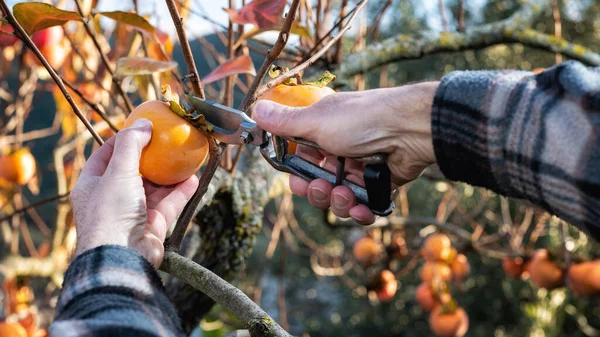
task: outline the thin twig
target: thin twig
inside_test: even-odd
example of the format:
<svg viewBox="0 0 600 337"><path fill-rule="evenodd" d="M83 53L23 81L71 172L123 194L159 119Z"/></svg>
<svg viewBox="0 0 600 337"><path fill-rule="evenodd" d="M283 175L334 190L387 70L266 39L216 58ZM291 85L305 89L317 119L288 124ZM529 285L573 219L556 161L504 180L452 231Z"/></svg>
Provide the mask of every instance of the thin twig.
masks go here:
<svg viewBox="0 0 600 337"><path fill-rule="evenodd" d="M438 0L438 3L440 14L443 27L443 29L446 33L448 30L448 23L446 18L444 5L443 0Z"/></svg>
<svg viewBox="0 0 600 337"><path fill-rule="evenodd" d="M368 0L364 0L359 3L348 21L335 37L330 40L322 49L300 65L272 80L258 89L256 91L253 95L247 95L248 101L246 104L249 106L255 102L258 97L259 97L267 91L272 88L283 83L290 78L297 76L303 71L314 63L318 59L341 38L346 31L348 31L352 23L362 8L364 7Z"/></svg>
<svg viewBox="0 0 600 337"><path fill-rule="evenodd" d="M374 40L378 40L380 32L381 24L385 15L387 11L391 6L393 2L392 0L387 0L386 2L379 12L371 25L368 29L367 36L371 35L373 39Z"/></svg>
<svg viewBox="0 0 600 337"><path fill-rule="evenodd" d="M286 305L285 284L285 275L286 257L286 253L287 249L285 243L282 243L280 251L280 266L278 276L278 303L279 317L279 321L283 329L288 330L289 328L288 322Z"/></svg>
<svg viewBox="0 0 600 337"><path fill-rule="evenodd" d="M50 202L56 201L68 197L69 193L65 194L61 194L37 201L21 208L15 210L10 214L0 218L0 222L2 222L10 219L13 215L22 213L26 211Z"/></svg>
<svg viewBox="0 0 600 337"><path fill-rule="evenodd" d="M123 99L128 111L127 112L128 115L133 109L133 106L129 98L119 83L114 76L114 71L107 57L103 51L101 46L94 33L91 29L87 21L85 21L85 16L82 9L81 0L75 0L76 7L79 13L84 19L83 25L88 35L92 40L96 48L99 53L102 62L111 76L112 81L117 90L119 94Z"/></svg>
<svg viewBox="0 0 600 337"><path fill-rule="evenodd" d="M555 37L560 38L558 39L562 38L562 30L561 17L559 5L558 0L553 0L552 3L552 8L554 24L554 33ZM558 64L562 62L562 56L560 53L556 53L555 59L556 64Z"/></svg>
<svg viewBox="0 0 600 337"><path fill-rule="evenodd" d="M458 31L460 32L464 32L465 30L464 10L464 0L458 0L458 5L457 3L458 11Z"/></svg>
<svg viewBox="0 0 600 337"><path fill-rule="evenodd" d="M286 18L280 31L276 42L271 50L267 54L267 55L247 93L239 109L245 112L255 100L257 96L255 94L263 78L270 68L271 64L277 59L288 42L292 25L295 19L300 0L293 0Z"/></svg>
<svg viewBox="0 0 600 337"><path fill-rule="evenodd" d="M5 0L0 1L0 7L4 13L5 17L13 27L23 41L34 53L46 69L52 78L59 87L65 98L72 108L74 112L99 144L105 143L95 130L74 101L60 77L48 62L23 28L18 22L10 11L10 10Z"/></svg>
<svg viewBox="0 0 600 337"><path fill-rule="evenodd" d="M190 45L188 40L186 31L183 25L183 21L178 12L175 0L166 0L167 5L178 35L179 40L187 68L188 73L186 77L190 80L195 97L196 96L203 99L205 98L205 94L195 62L193 56Z"/></svg>
<svg viewBox="0 0 600 337"><path fill-rule="evenodd" d="M179 250L187 228L194 215L195 211L205 194L215 173L218 168L225 145L224 143L218 144L213 137L209 137L209 159L206 167L200 179L198 188L190 200L186 205L182 213L178 219L172 234L167 241L165 248L166 251L178 252Z"/></svg>
<svg viewBox="0 0 600 337"><path fill-rule="evenodd" d="M336 52L333 60L334 64L337 64L341 63L343 51L343 40L339 39L337 44L336 45ZM348 0L343 0L342 3L340 13L340 20L338 20L338 24L335 26L341 29L342 27L343 18L347 15L347 10Z"/></svg>
<svg viewBox="0 0 600 337"><path fill-rule="evenodd" d="M80 91L67 80L63 79L64 84L70 89L85 103L96 113L102 118L116 134L119 130L105 113L101 110L99 104L91 102L88 98L83 95Z"/></svg>

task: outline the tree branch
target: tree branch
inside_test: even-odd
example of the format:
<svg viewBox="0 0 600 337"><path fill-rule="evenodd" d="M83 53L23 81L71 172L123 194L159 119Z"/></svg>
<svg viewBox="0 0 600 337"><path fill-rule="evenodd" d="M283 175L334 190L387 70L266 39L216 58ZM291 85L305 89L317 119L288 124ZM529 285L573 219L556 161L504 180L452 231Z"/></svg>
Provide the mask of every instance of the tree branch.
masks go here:
<svg viewBox="0 0 600 337"><path fill-rule="evenodd" d="M180 16L176 5L175 0L166 0L166 3L175 26L185 61L187 66L188 72L187 78L190 80L195 97L196 96L203 99L205 98L205 93L195 63L185 28L183 26L183 20Z"/></svg>
<svg viewBox="0 0 600 337"><path fill-rule="evenodd" d="M18 22L10 10L5 0L1 0L0 3L0 8L8 21L23 41L42 63L52 78L59 87L65 98L72 108L74 112L94 138L101 146L104 142L87 119L74 101L60 77L48 62L23 28Z"/></svg>
<svg viewBox="0 0 600 337"><path fill-rule="evenodd" d="M214 175L219 166L221 160L221 156L226 145L225 143L217 144L216 138L208 137L209 147L209 159L206 167L200 179L198 188L190 200L186 205L182 213L178 219L173 232L167 241L165 246L165 250L168 251L178 252L186 232L188 226L195 213L197 207L206 193Z"/></svg>
<svg viewBox="0 0 600 337"><path fill-rule="evenodd" d="M383 65L402 60L417 59L427 55L445 52L452 52L480 48L507 43L521 43L528 46L561 54L591 65L600 65L600 55L584 47L553 36L541 33L529 28L530 23L548 7L548 1L542 0L533 0L524 4L521 9L507 19L501 21L467 29L465 33L455 32L426 32L418 36L399 35L371 45L362 51L348 56L341 65L337 72L338 77L347 78L370 70Z"/></svg>
<svg viewBox="0 0 600 337"><path fill-rule="evenodd" d="M266 57L248 91L240 107L240 110L245 111L256 101L257 94L255 94L263 78L270 68L271 64L277 59L287 44L289 38L292 25L295 19L300 0L293 0L286 18L280 31L277 40L272 49L268 52Z"/></svg>
<svg viewBox="0 0 600 337"><path fill-rule="evenodd" d="M115 79L114 75L114 71L107 57L104 53L94 33L91 29L89 25L85 20L85 15L83 12L81 2L80 0L75 0L76 7L79 13L84 19L83 25L88 35L92 40L95 46L98 51L101 58L102 62L111 76L111 79L119 94L123 99L126 106L128 110L127 113L128 114L133 110L133 106L129 98L122 88L120 83Z"/></svg>
<svg viewBox="0 0 600 337"><path fill-rule="evenodd" d="M243 322L250 332L250 335L254 337L263 336L278 336L287 337L291 336L243 292L204 267L192 261L181 256L174 252L168 251L165 255L163 262L160 269L178 278L204 293Z"/></svg>
<svg viewBox="0 0 600 337"><path fill-rule="evenodd" d="M323 48L307 60L294 68L293 69L282 74L261 87L252 95L248 95L245 97L249 98L248 105L249 106L255 102L257 98L264 94L265 92L274 87L283 83L290 78L297 76L304 70L313 64L317 60L342 37L345 32L349 30L351 24L357 16L360 11L366 4L368 0L362 0L356 7L348 21L335 37L330 40Z"/></svg>

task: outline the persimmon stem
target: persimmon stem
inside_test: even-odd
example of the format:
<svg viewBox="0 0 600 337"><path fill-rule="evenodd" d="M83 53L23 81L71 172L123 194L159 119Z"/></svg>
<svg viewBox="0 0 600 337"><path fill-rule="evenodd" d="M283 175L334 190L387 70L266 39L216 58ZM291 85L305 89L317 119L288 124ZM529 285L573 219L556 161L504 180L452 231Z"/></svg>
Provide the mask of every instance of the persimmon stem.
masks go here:
<svg viewBox="0 0 600 337"><path fill-rule="evenodd" d="M216 138L208 137L209 147L209 159L205 169L200 178L198 188L190 200L186 205L182 213L178 219L172 234L167 241L165 245L165 251L179 252L181 244L185 235L187 228L195 213L197 207L206 193L214 175L218 168L220 163L222 154L227 144L223 143L217 144Z"/></svg>
<svg viewBox="0 0 600 337"><path fill-rule="evenodd" d="M94 44L99 53L102 62L111 76L111 79L120 96L122 97L127 108L127 115L133 110L133 106L129 98L119 83L114 76L114 71L111 64L107 57L104 53L95 35L89 26L88 22L85 21L85 18L80 0L75 0L76 7L79 13L84 19L83 24L84 28Z"/></svg>
<svg viewBox="0 0 600 337"><path fill-rule="evenodd" d="M245 111L255 102L257 97L256 93L263 78L270 68L272 64L279 56L285 47L289 39L291 29L296 17L297 10L300 2L299 0L294 0L290 6L290 8L281 30L279 33L277 40L273 47L268 53L245 97L239 109Z"/></svg>
<svg viewBox="0 0 600 337"><path fill-rule="evenodd" d="M20 38L41 62L60 89L68 103L72 107L73 111L98 143L102 145L104 142L84 115L71 96L61 78L48 62L23 28L18 22L10 10L5 0L0 0L0 9L4 12L4 16L18 34Z"/></svg>
<svg viewBox="0 0 600 337"><path fill-rule="evenodd" d="M183 24L183 20L180 16L176 5L175 0L165 0L177 32L178 37L188 71L186 77L190 80L195 97L196 96L203 99L205 98L205 93L198 72L187 36L187 34Z"/></svg>

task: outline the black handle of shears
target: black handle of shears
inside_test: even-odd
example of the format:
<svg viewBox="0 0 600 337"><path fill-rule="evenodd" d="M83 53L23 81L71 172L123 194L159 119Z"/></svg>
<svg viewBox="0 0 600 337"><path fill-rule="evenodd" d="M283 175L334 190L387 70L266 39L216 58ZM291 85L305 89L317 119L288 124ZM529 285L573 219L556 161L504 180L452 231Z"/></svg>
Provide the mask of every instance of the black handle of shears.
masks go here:
<svg viewBox="0 0 600 337"><path fill-rule="evenodd" d="M343 177L344 165L339 162L346 159L338 158L338 169L336 175L308 161L297 155L285 155L281 160L281 165L286 167L291 173L308 181L321 178L326 180L335 185L343 185L349 187L354 193L358 203L368 206L375 215L386 216L391 214L395 206L392 200L391 185L391 174L389 168L385 162L381 163L370 163L365 165L364 174L365 188L349 181Z"/></svg>

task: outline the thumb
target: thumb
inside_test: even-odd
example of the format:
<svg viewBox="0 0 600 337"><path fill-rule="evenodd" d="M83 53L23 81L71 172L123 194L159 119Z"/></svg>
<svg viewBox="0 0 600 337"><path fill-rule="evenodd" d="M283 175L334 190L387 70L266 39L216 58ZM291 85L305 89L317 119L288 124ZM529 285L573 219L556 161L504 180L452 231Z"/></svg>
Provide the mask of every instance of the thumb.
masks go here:
<svg viewBox="0 0 600 337"><path fill-rule="evenodd" d="M309 140L313 140L317 130L318 121L316 121L317 114L312 113L312 107L299 108L286 106L267 100L261 100L256 103L253 110L253 118L261 128L275 135L286 137L301 137Z"/></svg>
<svg viewBox="0 0 600 337"><path fill-rule="evenodd" d="M142 118L133 122L130 127L124 129L118 132L116 136L115 144L112 157L105 172L110 175L139 175L139 162L143 148L149 143L152 136L152 123L148 119Z"/></svg>

